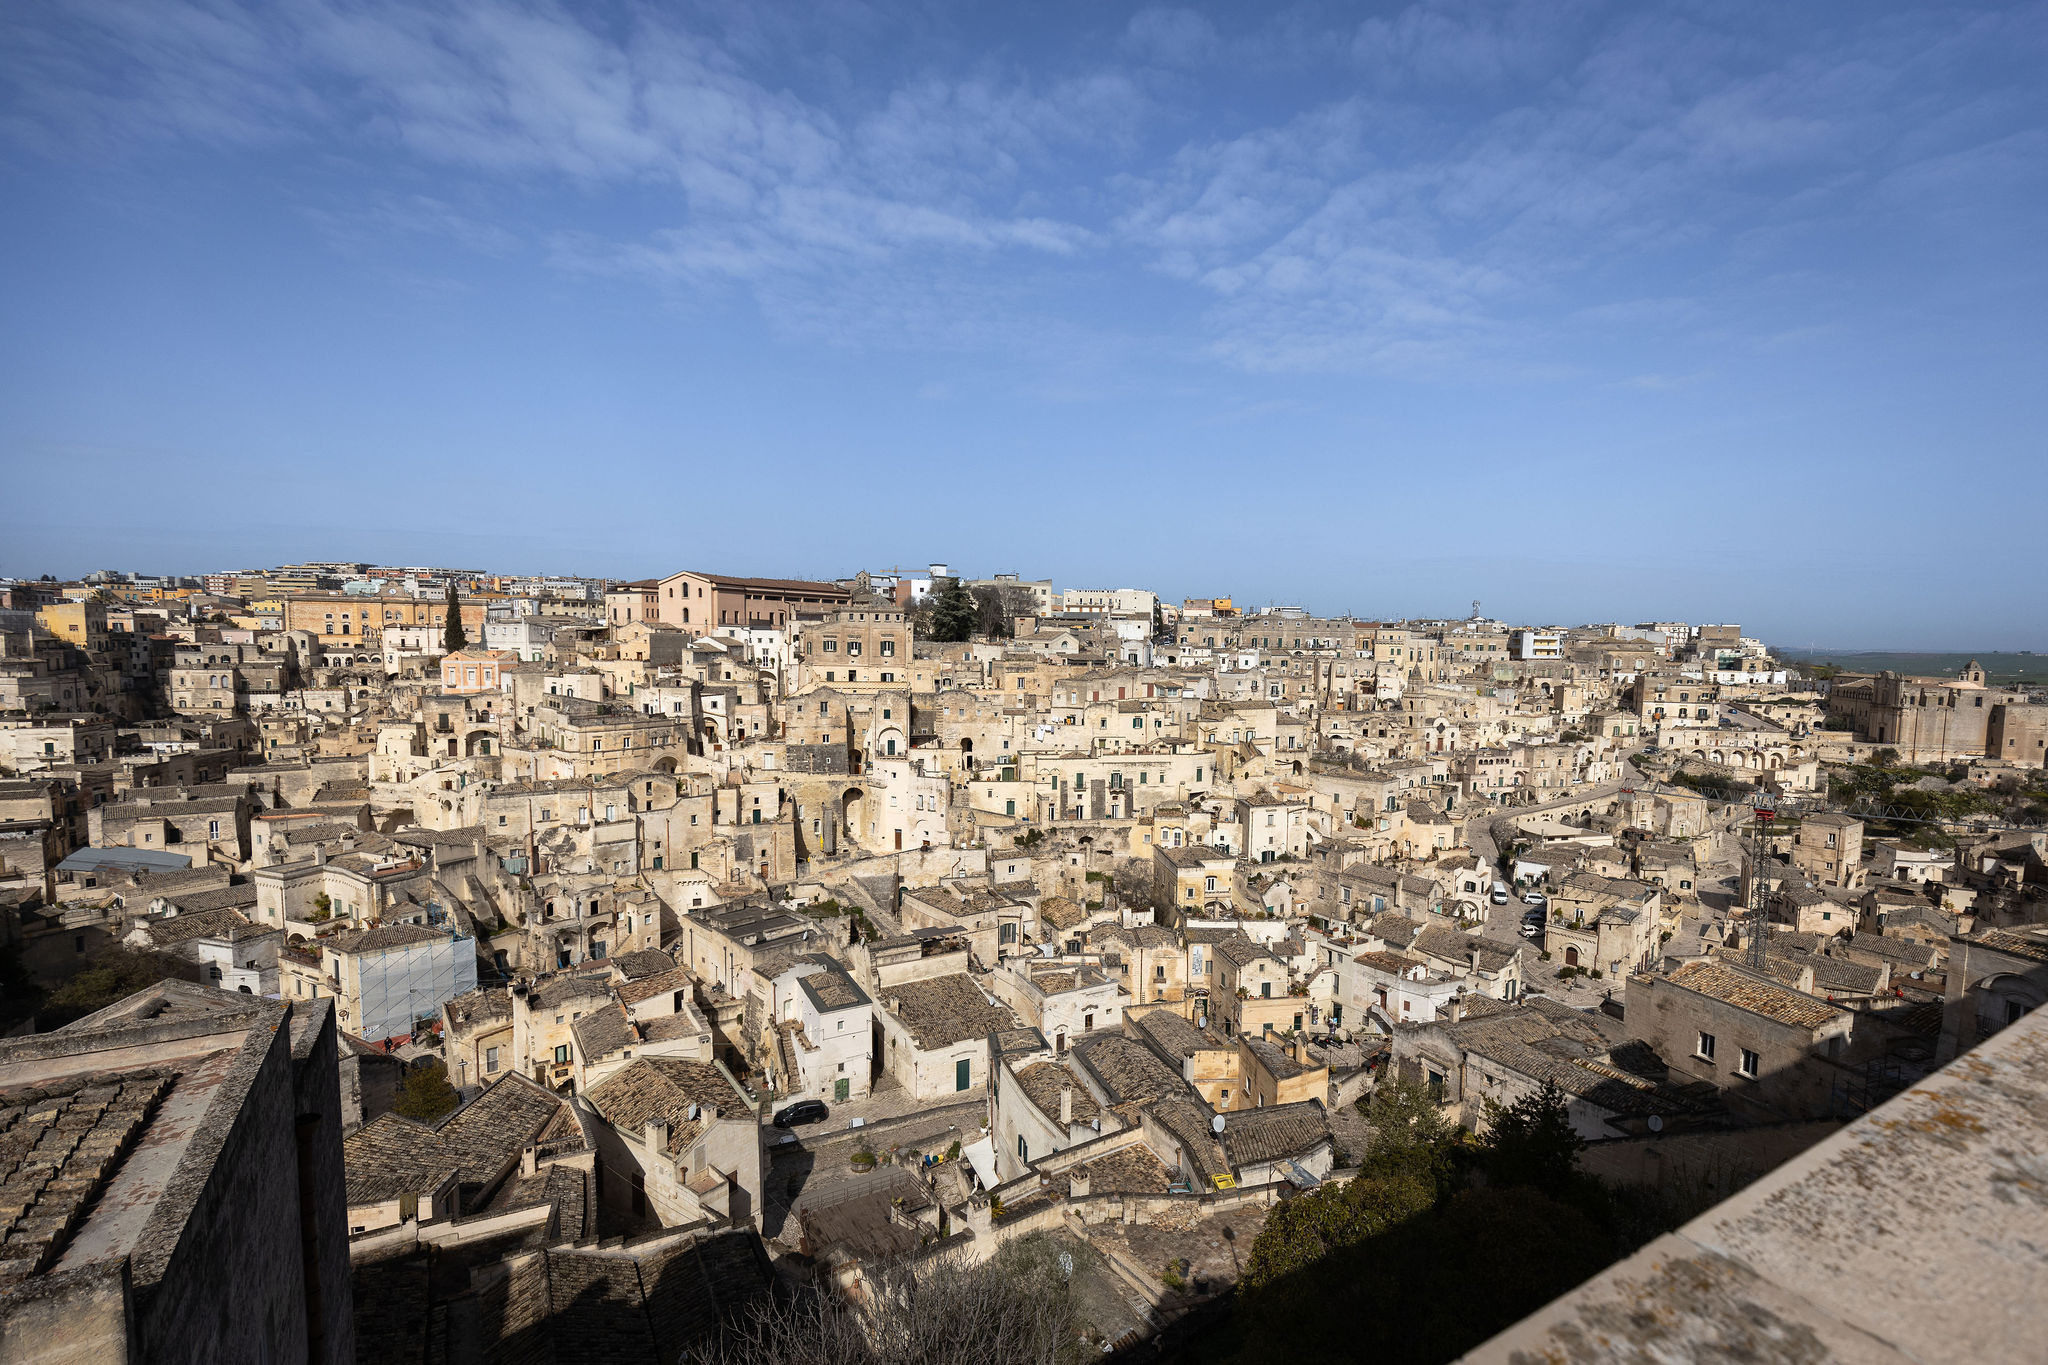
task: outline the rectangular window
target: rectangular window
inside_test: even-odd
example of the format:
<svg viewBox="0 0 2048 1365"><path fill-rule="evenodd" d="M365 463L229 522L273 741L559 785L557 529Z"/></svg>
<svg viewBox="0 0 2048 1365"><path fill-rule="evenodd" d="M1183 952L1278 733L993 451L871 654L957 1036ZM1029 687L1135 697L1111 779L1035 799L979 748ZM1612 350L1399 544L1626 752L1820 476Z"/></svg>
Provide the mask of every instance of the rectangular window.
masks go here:
<svg viewBox="0 0 2048 1365"><path fill-rule="evenodd" d="M556 1046L554 1050L554 1060L557 1065L567 1064L570 1058L570 1047L566 1044Z"/></svg>
<svg viewBox="0 0 2048 1365"><path fill-rule="evenodd" d="M1760 1066L1760 1058L1757 1053L1747 1048L1739 1049L1740 1053L1737 1070L1740 1075L1753 1079L1757 1077Z"/></svg>
<svg viewBox="0 0 2048 1365"><path fill-rule="evenodd" d="M1703 1032L1698 1035L1698 1042L1695 1055L1702 1060L1713 1061L1715 1056L1716 1040L1715 1035Z"/></svg>
<svg viewBox="0 0 2048 1365"><path fill-rule="evenodd" d="M956 1091L965 1091L969 1088L970 1082L971 1059L963 1058L956 1061Z"/></svg>
<svg viewBox="0 0 2048 1365"><path fill-rule="evenodd" d="M485 1072L496 1072L499 1067L499 1049L495 1047L488 1047L485 1054Z"/></svg>

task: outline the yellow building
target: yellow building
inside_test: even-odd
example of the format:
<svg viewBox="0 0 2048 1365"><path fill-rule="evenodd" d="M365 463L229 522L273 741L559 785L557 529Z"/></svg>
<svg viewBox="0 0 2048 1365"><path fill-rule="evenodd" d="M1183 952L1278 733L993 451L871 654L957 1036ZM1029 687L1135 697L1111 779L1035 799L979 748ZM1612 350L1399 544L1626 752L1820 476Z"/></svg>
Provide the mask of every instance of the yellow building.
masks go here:
<svg viewBox="0 0 2048 1365"><path fill-rule="evenodd" d="M421 599L330 593L289 595L282 599L283 628L289 631L304 631L318 635L323 646L358 645L367 637L374 641L384 629L426 626L438 629L446 627L446 599L439 597ZM463 600L459 607L464 627L471 639L481 640L488 607L482 600ZM261 611L260 605L252 604L252 610Z"/></svg>
<svg viewBox="0 0 2048 1365"><path fill-rule="evenodd" d="M108 647L108 629L105 603L93 600L69 600L41 607L37 613L38 622L52 635L83 650L104 652Z"/></svg>

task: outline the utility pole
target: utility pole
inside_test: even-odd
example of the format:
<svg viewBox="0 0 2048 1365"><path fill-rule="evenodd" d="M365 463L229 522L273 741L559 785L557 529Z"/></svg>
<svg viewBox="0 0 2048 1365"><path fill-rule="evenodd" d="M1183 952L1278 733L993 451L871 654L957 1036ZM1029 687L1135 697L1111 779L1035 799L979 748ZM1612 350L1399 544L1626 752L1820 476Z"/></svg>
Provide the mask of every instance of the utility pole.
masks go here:
<svg viewBox="0 0 2048 1365"><path fill-rule="evenodd" d="M1767 804L1769 798L1761 791L1755 799L1752 826L1749 838L1750 876L1747 901L1748 938L1745 944L1745 959L1747 967L1760 972L1766 968L1768 929L1767 892L1764 874L1765 863L1768 856L1768 831L1776 816L1775 806Z"/></svg>

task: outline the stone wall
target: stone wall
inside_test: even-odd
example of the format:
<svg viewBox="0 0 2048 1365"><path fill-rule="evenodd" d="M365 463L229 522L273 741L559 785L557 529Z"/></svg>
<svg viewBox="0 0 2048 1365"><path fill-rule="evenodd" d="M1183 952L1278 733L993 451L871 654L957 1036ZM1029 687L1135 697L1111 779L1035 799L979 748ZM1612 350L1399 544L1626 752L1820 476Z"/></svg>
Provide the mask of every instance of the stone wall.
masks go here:
<svg viewBox="0 0 2048 1365"><path fill-rule="evenodd" d="M302 1259L294 1067L288 1027L279 1027L262 1049L246 1044L194 1135L139 1240L134 1255L138 1335L151 1362L306 1359L309 1346L305 1274ZM339 1279L331 1286L345 1312L350 1304L344 1251ZM342 1359L352 1358L352 1339L344 1328L339 1340L351 1348ZM339 1160L338 1124L334 1156Z"/></svg>

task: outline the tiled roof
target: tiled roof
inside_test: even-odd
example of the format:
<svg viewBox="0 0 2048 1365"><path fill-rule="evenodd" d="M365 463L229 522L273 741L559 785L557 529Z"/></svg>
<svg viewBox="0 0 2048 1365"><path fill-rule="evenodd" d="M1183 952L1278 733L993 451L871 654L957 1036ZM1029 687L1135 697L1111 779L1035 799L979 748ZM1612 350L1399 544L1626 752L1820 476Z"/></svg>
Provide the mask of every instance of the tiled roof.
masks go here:
<svg viewBox="0 0 2048 1365"><path fill-rule="evenodd" d="M1671 983L1781 1023L1808 1029L1821 1027L1842 1013L1837 1007L1800 992L1711 960L1698 960L1682 964L1667 978Z"/></svg>
<svg viewBox="0 0 2048 1365"><path fill-rule="evenodd" d="M662 995L684 990L687 1000L694 978L685 968L671 967L656 974L644 976L618 984L611 990L619 1002L629 1006Z"/></svg>
<svg viewBox="0 0 2048 1365"><path fill-rule="evenodd" d="M884 1006L909 1032L920 1049L931 1050L978 1038L1015 1026L1016 1021L1008 1010L991 1004L966 973L953 973L929 979L901 983L884 990Z"/></svg>
<svg viewBox="0 0 2048 1365"><path fill-rule="evenodd" d="M634 1028L627 1018L624 1007L615 1002L607 1006L587 1013L570 1024L579 1052L586 1063L608 1057L633 1045L636 1041Z"/></svg>
<svg viewBox="0 0 2048 1365"><path fill-rule="evenodd" d="M669 972L674 969L675 963L669 954L656 949L645 949L618 955L610 959L612 966L629 982Z"/></svg>
<svg viewBox="0 0 2048 1365"><path fill-rule="evenodd" d="M2048 937L2038 933L1994 928L1979 931L1971 936L1971 942L2006 954L2048 963Z"/></svg>
<svg viewBox="0 0 2048 1365"><path fill-rule="evenodd" d="M558 1239L562 1241L580 1241L595 1228L595 1211L591 1175L571 1166L552 1163L530 1176L521 1176L508 1180L489 1206L492 1211L503 1211L543 1203L554 1204L556 1211Z"/></svg>
<svg viewBox="0 0 2048 1365"><path fill-rule="evenodd" d="M460 1169L465 1190L492 1184L517 1163L525 1147L533 1143L566 1106L564 1100L541 1085L515 1073L492 1084L480 1096L434 1127L385 1113L343 1141L349 1205L373 1203L434 1188L449 1171Z"/></svg>
<svg viewBox="0 0 2048 1365"><path fill-rule="evenodd" d="M1169 1009L1157 1009L1136 1017L1132 1022L1156 1047L1168 1056L1186 1060L1201 1051L1225 1049L1225 1044L1196 1028L1189 1020Z"/></svg>
<svg viewBox="0 0 2048 1365"><path fill-rule="evenodd" d="M170 917L152 918L140 926L147 932L153 945L162 948L200 938L232 936L252 929L250 921L236 908L225 908L189 911ZM227 888L238 891L246 888Z"/></svg>
<svg viewBox="0 0 2048 1365"><path fill-rule="evenodd" d="M452 998L443 1005L446 1017L459 1027L483 1027L494 1020L509 1021L513 1012L509 988L499 986L481 988Z"/></svg>
<svg viewBox="0 0 2048 1365"><path fill-rule="evenodd" d="M1075 1173L1089 1179L1091 1194L1166 1194L1174 1177L1143 1142L1131 1144L1075 1168Z"/></svg>
<svg viewBox="0 0 2048 1365"><path fill-rule="evenodd" d="M166 902L176 906L183 915L253 906L257 900L257 892L253 883L201 889L164 895Z"/></svg>
<svg viewBox="0 0 2048 1365"><path fill-rule="evenodd" d="M1158 1100L1151 1108L1152 1115L1181 1145L1198 1178L1206 1182L1211 1176L1235 1173L1226 1151L1211 1130L1213 1111L1184 1088L1181 1093Z"/></svg>
<svg viewBox="0 0 2048 1365"><path fill-rule="evenodd" d="M621 1133L638 1138L650 1120L662 1119L669 1128L668 1151L679 1153L708 1125L711 1116L701 1108L698 1120L689 1117L690 1106L715 1106L721 1114L751 1120L751 1110L745 1098L714 1063L672 1058L639 1058L597 1084L585 1094L590 1104Z"/></svg>
<svg viewBox="0 0 2048 1365"><path fill-rule="evenodd" d="M1227 1113L1221 1142L1233 1168L1303 1155L1332 1136L1321 1103L1311 1100Z"/></svg>
<svg viewBox="0 0 2048 1365"><path fill-rule="evenodd" d="M1061 1105L1060 1100L1062 1087L1070 1087L1073 1093L1071 1111L1073 1123L1087 1123L1099 1117L1101 1109L1095 1098L1064 1064L1046 1061L1028 1066L1016 1073L1018 1082L1031 1102L1052 1122L1058 1123Z"/></svg>
<svg viewBox="0 0 2048 1365"><path fill-rule="evenodd" d="M5 1251L0 1253L0 1288L46 1269L61 1255L90 1206L118 1170L175 1079L170 1073L151 1069L73 1079L51 1087L0 1092L0 1221Z"/></svg>
<svg viewBox="0 0 2048 1365"><path fill-rule="evenodd" d="M1115 1033L1083 1040L1072 1048L1072 1057L1095 1078L1112 1105L1135 1101L1146 1101L1188 1092L1184 1081L1152 1049L1130 1038Z"/></svg>
<svg viewBox="0 0 2048 1365"><path fill-rule="evenodd" d="M1038 911L1041 921L1059 929L1069 929L1085 921L1088 913L1082 905L1071 899L1059 896L1047 896L1039 903Z"/></svg>
<svg viewBox="0 0 2048 1365"><path fill-rule="evenodd" d="M1216 951L1242 969L1261 959L1278 962L1267 949L1245 936L1239 935L1218 941Z"/></svg>
<svg viewBox="0 0 2048 1365"><path fill-rule="evenodd" d="M319 941L322 948L340 954L362 954L432 942L448 942L450 937L449 932L414 925L395 924L380 926L353 934L340 935Z"/></svg>
<svg viewBox="0 0 2048 1365"><path fill-rule="evenodd" d="M527 998L529 1007L535 1013L556 1009L575 1001L608 997L613 993L607 974L581 973L575 975L559 976L532 986ZM620 992L622 999L626 988L621 987Z"/></svg>
<svg viewBox="0 0 2048 1365"><path fill-rule="evenodd" d="M1430 926L1423 929L1411 946L1411 951L1465 965L1471 962L1473 952L1478 953L1477 966L1482 971L1497 972L1509 966L1520 950L1483 937L1443 926Z"/></svg>

